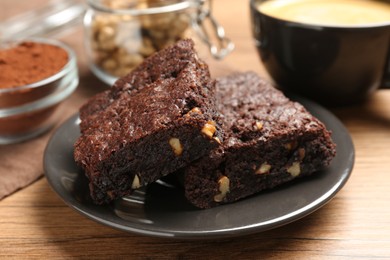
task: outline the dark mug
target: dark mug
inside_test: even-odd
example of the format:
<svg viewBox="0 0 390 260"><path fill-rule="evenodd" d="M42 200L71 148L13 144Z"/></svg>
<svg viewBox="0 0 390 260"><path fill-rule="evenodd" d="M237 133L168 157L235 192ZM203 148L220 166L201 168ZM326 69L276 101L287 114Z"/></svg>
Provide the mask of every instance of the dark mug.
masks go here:
<svg viewBox="0 0 390 260"><path fill-rule="evenodd" d="M258 5L268 0L250 0L252 29L258 51L265 67L277 85L281 88L310 98L326 105L346 105L361 102L380 87L389 87L388 82L390 73L389 69L390 45L390 21L372 26L347 26L349 27L315 25L293 22L272 17L259 11Z"/></svg>

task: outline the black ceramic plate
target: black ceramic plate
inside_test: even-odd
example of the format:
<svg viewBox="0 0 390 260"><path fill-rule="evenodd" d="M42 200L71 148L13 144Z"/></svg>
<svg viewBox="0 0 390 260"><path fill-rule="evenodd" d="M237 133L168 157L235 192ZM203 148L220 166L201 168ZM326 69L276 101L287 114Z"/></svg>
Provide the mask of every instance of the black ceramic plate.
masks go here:
<svg viewBox="0 0 390 260"><path fill-rule="evenodd" d="M235 203L204 210L196 209L185 200L182 189L161 181L150 185L145 189L137 191L131 196L119 200L109 205L101 206L94 205L89 196L88 183L83 173L76 165L73 159L73 144L79 135L78 116L73 116L58 129L49 142L44 155L44 165L46 177L55 192L59 194L65 203L80 213L98 222L121 230L159 237L198 238L230 237L264 231L284 225L297 220L315 211L333 198L346 182L351 172L354 161L354 147L350 136L345 128L337 118L325 109L307 100L299 99L302 104L313 114L323 121L333 133L333 138L337 146L337 154L329 168L313 176L285 185L273 190L260 193Z"/></svg>

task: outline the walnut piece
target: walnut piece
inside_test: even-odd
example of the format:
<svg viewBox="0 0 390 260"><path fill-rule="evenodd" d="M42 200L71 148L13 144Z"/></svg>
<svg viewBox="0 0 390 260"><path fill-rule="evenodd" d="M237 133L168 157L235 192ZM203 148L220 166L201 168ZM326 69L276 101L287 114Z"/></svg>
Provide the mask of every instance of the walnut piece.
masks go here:
<svg viewBox="0 0 390 260"><path fill-rule="evenodd" d="M261 130L263 127L263 123L258 121L256 123L256 128L257 130Z"/></svg>
<svg viewBox="0 0 390 260"><path fill-rule="evenodd" d="M201 108L195 107L193 108L188 112L187 112L186 116L190 116L194 114L198 114L201 115L202 113L200 109Z"/></svg>
<svg viewBox="0 0 390 260"><path fill-rule="evenodd" d="M297 141L294 141L290 142L284 145L285 148L290 151L291 150L295 149L297 147L298 143Z"/></svg>
<svg viewBox="0 0 390 260"><path fill-rule="evenodd" d="M213 137L213 138L217 143L221 144L221 140L217 137Z"/></svg>
<svg viewBox="0 0 390 260"><path fill-rule="evenodd" d="M216 131L216 129L215 122L213 121L208 121L204 126L201 131L201 132L207 136L211 139Z"/></svg>
<svg viewBox="0 0 390 260"><path fill-rule="evenodd" d="M255 173L258 174L264 174L269 172L271 168L271 165L265 162L264 163L260 165L260 166L256 171Z"/></svg>
<svg viewBox="0 0 390 260"><path fill-rule="evenodd" d="M138 175L135 175L133 180L131 188L134 189L140 188L141 186L140 181Z"/></svg>
<svg viewBox="0 0 390 260"><path fill-rule="evenodd" d="M294 162L287 170L287 172L291 174L293 177L297 177L299 175L301 171L300 167L300 163L298 162Z"/></svg>
<svg viewBox="0 0 390 260"><path fill-rule="evenodd" d="M304 159L305 155L305 149L303 148L299 148L298 151L298 153L300 161L302 161Z"/></svg>
<svg viewBox="0 0 390 260"><path fill-rule="evenodd" d="M171 138L169 141L169 143L173 151L176 156L180 156L182 154L183 150L182 144L181 144L179 139L177 138Z"/></svg>
<svg viewBox="0 0 390 260"><path fill-rule="evenodd" d="M228 177L224 176L222 176L218 181L219 189L220 193L214 196L214 200L215 202L219 202L223 201L223 200L226 196L226 195L230 190L230 181Z"/></svg>

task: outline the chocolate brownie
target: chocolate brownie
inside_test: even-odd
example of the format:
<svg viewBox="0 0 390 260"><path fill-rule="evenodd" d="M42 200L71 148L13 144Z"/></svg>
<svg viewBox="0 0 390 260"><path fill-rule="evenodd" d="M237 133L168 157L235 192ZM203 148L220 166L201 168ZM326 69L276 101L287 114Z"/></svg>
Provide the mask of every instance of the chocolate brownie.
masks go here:
<svg viewBox="0 0 390 260"><path fill-rule="evenodd" d="M328 165L335 154L335 145L332 141L330 133L320 121L313 116L301 105L288 99L278 90L252 72L238 73L217 80L216 96L218 109L222 115L223 120L224 140L221 146L213 151L208 155L186 168L184 180L185 194L188 200L199 208L209 208L217 205L236 201L265 189L269 189L297 178L310 175Z"/></svg>
<svg viewBox="0 0 390 260"><path fill-rule="evenodd" d="M99 111L103 110L116 100L124 93L127 94L133 93L160 80L175 78L189 63L196 64L196 71L197 75L201 80L198 84L207 86L201 90L200 94L206 98L213 95L214 87L215 82L211 80L208 67L203 61L199 60L194 49L194 42L191 40L181 40L174 45L159 52L151 56L127 75L117 80L111 88L94 96L80 108L80 117L82 121L80 125L81 132L88 127L90 122L94 122L92 118L88 120L82 120L91 117L96 117Z"/></svg>
<svg viewBox="0 0 390 260"><path fill-rule="evenodd" d="M210 79L208 67L205 63L198 59L191 40L184 40L148 58L135 70L115 83L113 87L91 99L88 103L81 108L80 115L81 122L80 127L81 135L74 145L74 159L84 170L90 182L90 191L92 199L98 204L107 203L115 199L131 193L133 189L143 186L160 178L176 170L205 155L211 150L219 145L222 139L216 111L215 98L215 81Z"/></svg>

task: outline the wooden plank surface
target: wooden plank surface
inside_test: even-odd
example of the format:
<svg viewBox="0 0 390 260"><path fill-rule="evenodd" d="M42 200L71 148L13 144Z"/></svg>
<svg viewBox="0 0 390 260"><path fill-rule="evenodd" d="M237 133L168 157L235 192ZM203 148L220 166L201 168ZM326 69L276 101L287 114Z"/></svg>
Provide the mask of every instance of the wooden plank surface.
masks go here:
<svg viewBox="0 0 390 260"><path fill-rule="evenodd" d="M352 175L347 184L330 203L314 213L298 221L280 228L261 233L235 238L219 240L185 241L147 237L123 232L101 225L82 216L64 204L50 188L44 177L30 186L0 201L0 258L34 258L38 259L73 258L157 259L191 259L195 258L218 259L390 259L390 90L381 90L376 93L371 100L364 105L332 110L344 123L352 136L356 151L356 160ZM236 51L222 62L210 61L212 73L216 75L232 70L253 70L268 78L260 63L250 34L248 1L216 0L214 11L218 19L225 27L228 34L236 44ZM74 111L88 97L104 87L88 72L82 43L81 30L63 39L78 52L81 81L79 89L67 104L72 106ZM9 1L7 7L15 12L25 1Z"/></svg>

